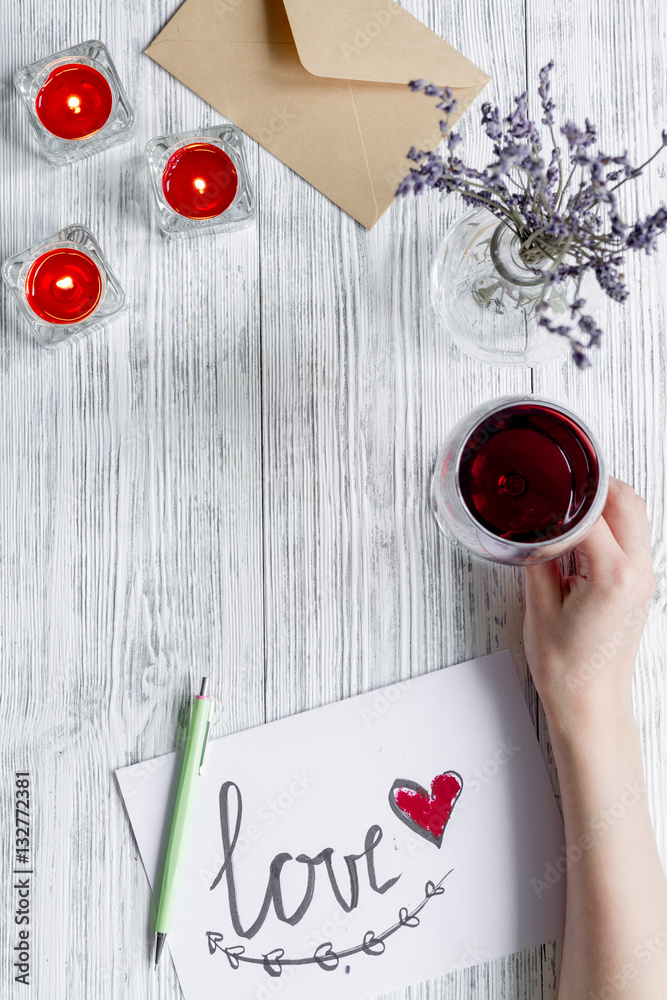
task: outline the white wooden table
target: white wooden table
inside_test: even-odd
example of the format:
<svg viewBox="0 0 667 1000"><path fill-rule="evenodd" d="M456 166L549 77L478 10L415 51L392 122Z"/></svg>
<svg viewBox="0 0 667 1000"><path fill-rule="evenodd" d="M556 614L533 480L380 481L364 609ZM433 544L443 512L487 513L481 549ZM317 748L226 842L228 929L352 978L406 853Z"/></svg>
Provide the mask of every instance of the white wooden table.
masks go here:
<svg viewBox="0 0 667 1000"><path fill-rule="evenodd" d="M454 350L428 310L428 280L435 247L464 206L434 197L397 202L370 234L253 142L247 143L260 206L255 227L230 236L183 242L166 242L151 221L143 147L150 136L220 122L220 117L141 53L178 6L175 0L120 0L113 4L29 0L1 5L2 81L1 257L5 257L71 222L84 222L97 234L128 295L128 316L105 334L53 353L34 344L4 292L0 349L0 578L3 922L0 934L0 996L63 1000L177 997L178 984L168 961L155 977L150 963L149 890L112 774L114 768L169 751L182 737L182 704L204 671L220 698L215 737L510 645L514 649L537 732L548 755L543 719L521 657L521 573L472 561L448 547L429 512L428 485L436 453L450 426L472 406L502 393L535 391L570 405L598 430L614 471L648 496L661 592L646 632L635 687L654 820L664 857L667 732L664 677L666 565L663 538L665 499L665 256L630 263L631 301L625 308L603 301L599 313L607 333L596 369L582 375L566 359L536 370L483 367ZM538 69L553 55L558 115L598 122L606 150L629 150L636 163L655 148L667 120L667 8L662 0L479 0L405 0L405 6L494 77L483 98L506 106L528 81L534 99ZM136 111L139 131L132 143L59 171L38 155L11 83L19 66L92 36L108 43ZM415 997L554 999L557 948L548 946L414 988ZM13 771L30 770L33 790L32 987L13 985ZM642 181L637 193L643 215L665 200L667 156ZM481 166L487 147L478 127L479 100L463 122L466 147Z"/></svg>

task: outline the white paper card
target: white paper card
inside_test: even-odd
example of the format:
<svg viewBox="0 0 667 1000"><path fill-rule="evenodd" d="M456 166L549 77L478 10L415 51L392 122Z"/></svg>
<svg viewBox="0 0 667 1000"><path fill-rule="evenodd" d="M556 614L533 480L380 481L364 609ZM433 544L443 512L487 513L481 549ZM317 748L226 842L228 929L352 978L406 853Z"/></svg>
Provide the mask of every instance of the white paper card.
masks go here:
<svg viewBox="0 0 667 1000"><path fill-rule="evenodd" d="M167 937L185 999L268 1000L276 994L295 1000L339 998L358 1000L549 941L563 935L565 879L552 876L564 855L564 834L559 812L509 652L504 651L211 742L206 753L174 926ZM118 780L151 887L160 877L180 763L178 753L117 771Z"/></svg>

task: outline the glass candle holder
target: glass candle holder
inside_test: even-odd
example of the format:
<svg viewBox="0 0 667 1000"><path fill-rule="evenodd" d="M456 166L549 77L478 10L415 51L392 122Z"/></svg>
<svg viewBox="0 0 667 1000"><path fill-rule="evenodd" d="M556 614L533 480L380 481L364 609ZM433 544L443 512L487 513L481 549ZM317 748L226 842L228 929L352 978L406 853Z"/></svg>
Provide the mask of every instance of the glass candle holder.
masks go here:
<svg viewBox="0 0 667 1000"><path fill-rule="evenodd" d="M24 67L16 74L15 84L40 147L50 161L62 164L108 148L128 139L132 132L133 114L109 52L102 42L90 40Z"/></svg>
<svg viewBox="0 0 667 1000"><path fill-rule="evenodd" d="M42 346L53 347L77 339L106 325L120 313L124 304L124 294L93 234L84 225L73 225L35 244L4 262L2 270L3 279L13 293L34 337Z"/></svg>
<svg viewBox="0 0 667 1000"><path fill-rule="evenodd" d="M557 403L533 396L507 396L474 409L455 426L439 456L432 481L432 503L437 522L447 537L483 559L517 565L548 561L571 551L586 535L601 514L607 497L608 477L600 448L592 432L578 417Z"/></svg>
<svg viewBox="0 0 667 1000"><path fill-rule="evenodd" d="M237 229L249 223L255 215L255 200L246 165L241 134L233 125L223 125L214 127L153 138L145 147L158 226L167 236L180 238Z"/></svg>

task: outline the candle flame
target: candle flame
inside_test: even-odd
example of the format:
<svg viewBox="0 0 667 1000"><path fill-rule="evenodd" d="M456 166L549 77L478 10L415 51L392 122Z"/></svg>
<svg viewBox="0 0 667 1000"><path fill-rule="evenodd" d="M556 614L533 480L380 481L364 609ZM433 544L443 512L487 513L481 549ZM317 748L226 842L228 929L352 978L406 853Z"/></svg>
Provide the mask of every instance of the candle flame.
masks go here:
<svg viewBox="0 0 667 1000"><path fill-rule="evenodd" d="M201 178L196 178L193 182L196 189L201 193L205 190L206 186L205 180Z"/></svg>
<svg viewBox="0 0 667 1000"><path fill-rule="evenodd" d="M72 110L74 114L78 114L81 110L80 104L80 100L77 96L73 95L67 99L67 103L68 107Z"/></svg>
<svg viewBox="0 0 667 1000"><path fill-rule="evenodd" d="M65 276L55 282L56 286L64 290L67 289L73 289L74 285L72 278L69 276Z"/></svg>

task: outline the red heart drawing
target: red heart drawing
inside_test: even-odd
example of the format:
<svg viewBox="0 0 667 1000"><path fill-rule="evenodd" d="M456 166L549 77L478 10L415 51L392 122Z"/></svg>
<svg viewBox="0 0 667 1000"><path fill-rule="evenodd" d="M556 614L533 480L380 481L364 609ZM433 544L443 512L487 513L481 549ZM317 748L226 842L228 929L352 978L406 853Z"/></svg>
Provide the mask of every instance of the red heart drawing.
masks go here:
<svg viewBox="0 0 667 1000"><path fill-rule="evenodd" d="M457 772L449 771L435 777L432 782L430 792L411 780L397 779L393 784L389 793L389 804L397 817L416 833L433 843L439 848L442 842L444 831L455 804L463 789L463 779Z"/></svg>

